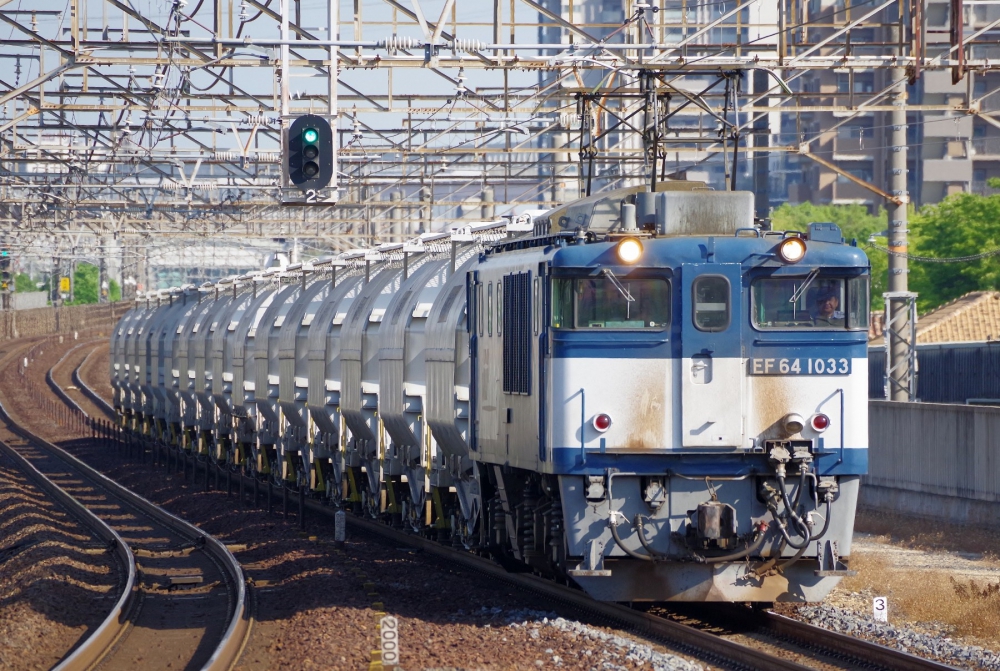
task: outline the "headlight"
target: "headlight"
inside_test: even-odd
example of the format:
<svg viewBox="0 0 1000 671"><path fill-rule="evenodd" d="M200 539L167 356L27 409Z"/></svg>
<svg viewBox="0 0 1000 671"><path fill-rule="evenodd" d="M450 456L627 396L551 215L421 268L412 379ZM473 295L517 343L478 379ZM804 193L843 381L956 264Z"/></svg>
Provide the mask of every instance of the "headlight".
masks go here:
<svg viewBox="0 0 1000 671"><path fill-rule="evenodd" d="M782 260L788 263L797 263L803 258L806 251L806 245L803 239L796 237L791 237L783 240L778 247L778 253Z"/></svg>
<svg viewBox="0 0 1000 671"><path fill-rule="evenodd" d="M617 252L620 259L623 263L630 264L634 263L639 260L643 251L643 247L640 241L636 238L623 238L618 244Z"/></svg>
<svg viewBox="0 0 1000 671"><path fill-rule="evenodd" d="M805 421L802 416L796 413L790 413L783 418L782 423L784 429L788 435L793 435L802 431L805 425Z"/></svg>

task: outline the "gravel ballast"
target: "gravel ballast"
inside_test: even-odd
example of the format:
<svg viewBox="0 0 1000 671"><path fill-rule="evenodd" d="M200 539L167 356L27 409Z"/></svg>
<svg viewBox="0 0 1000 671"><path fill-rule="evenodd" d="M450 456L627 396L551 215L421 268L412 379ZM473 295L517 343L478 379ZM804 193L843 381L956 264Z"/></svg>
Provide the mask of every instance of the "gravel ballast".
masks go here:
<svg viewBox="0 0 1000 671"><path fill-rule="evenodd" d="M873 641L885 646L901 650L920 657L936 659L959 668L1000 669L1000 654L975 645L965 645L941 634L934 634L878 621L843 608L839 608L824 604L800 606L797 610L798 618L815 625L837 632Z"/></svg>
<svg viewBox="0 0 1000 671"><path fill-rule="evenodd" d="M0 454L0 669L12 671L49 668L55 665L72 647L99 624L113 605L119 593L117 572L113 566L112 557L96 538L34 486L4 455Z"/></svg>

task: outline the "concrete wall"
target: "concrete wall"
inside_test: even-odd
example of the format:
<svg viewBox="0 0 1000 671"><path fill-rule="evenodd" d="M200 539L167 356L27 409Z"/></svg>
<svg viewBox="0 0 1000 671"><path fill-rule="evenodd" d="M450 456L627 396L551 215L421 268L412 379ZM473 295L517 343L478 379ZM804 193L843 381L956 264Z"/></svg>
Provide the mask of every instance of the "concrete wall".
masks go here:
<svg viewBox="0 0 1000 671"><path fill-rule="evenodd" d="M10 295L12 309L19 310L42 308L46 307L48 303L48 292L41 291L35 292L22 292L14 293Z"/></svg>
<svg viewBox="0 0 1000 671"><path fill-rule="evenodd" d="M870 465L861 490L861 503L866 506L964 522L1000 526L1000 407L870 401Z"/></svg>

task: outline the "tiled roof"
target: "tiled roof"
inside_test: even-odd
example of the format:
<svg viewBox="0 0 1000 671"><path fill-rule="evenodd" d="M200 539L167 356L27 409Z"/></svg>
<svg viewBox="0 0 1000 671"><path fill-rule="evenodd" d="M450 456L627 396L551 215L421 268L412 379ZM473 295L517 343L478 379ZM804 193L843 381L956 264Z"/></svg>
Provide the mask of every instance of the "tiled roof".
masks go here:
<svg viewBox="0 0 1000 671"><path fill-rule="evenodd" d="M880 340L884 338L884 312L871 312L870 315L868 338L870 342L876 340Z"/></svg>
<svg viewBox="0 0 1000 671"><path fill-rule="evenodd" d="M963 342L1000 341L1000 291L979 291L966 294L918 318L918 343Z"/></svg>
<svg viewBox="0 0 1000 671"><path fill-rule="evenodd" d="M918 344L950 342L979 342L1000 340L1000 291L978 291L964 295L918 318L917 338ZM872 312L870 320L869 341L881 341L884 337L884 312Z"/></svg>

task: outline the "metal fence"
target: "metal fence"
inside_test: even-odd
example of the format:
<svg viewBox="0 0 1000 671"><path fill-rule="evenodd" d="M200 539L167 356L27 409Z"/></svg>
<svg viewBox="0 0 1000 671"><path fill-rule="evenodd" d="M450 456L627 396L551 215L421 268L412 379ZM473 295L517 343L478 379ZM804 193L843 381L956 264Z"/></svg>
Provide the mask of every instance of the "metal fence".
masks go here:
<svg viewBox="0 0 1000 671"><path fill-rule="evenodd" d="M23 310L8 310L0 313L0 340L5 340L79 331L106 329L108 333L117 319L128 309L130 303L104 304L38 308Z"/></svg>
<svg viewBox="0 0 1000 671"><path fill-rule="evenodd" d="M918 361L917 396L920 401L932 403L1000 403L1000 342L978 342L971 343L931 344L918 346ZM869 348L869 395L871 399L884 399L885 349L881 346Z"/></svg>

